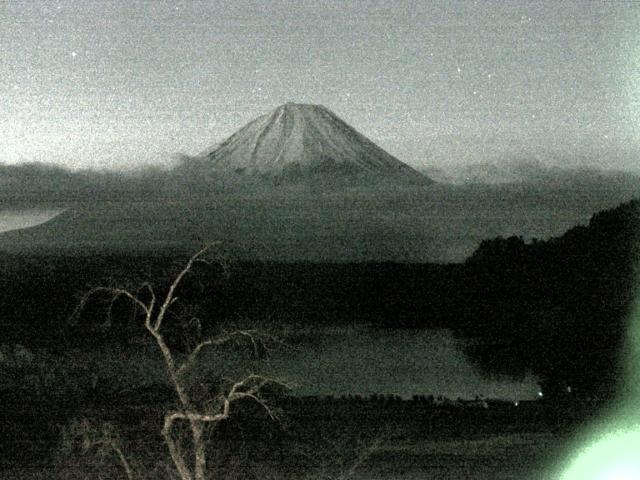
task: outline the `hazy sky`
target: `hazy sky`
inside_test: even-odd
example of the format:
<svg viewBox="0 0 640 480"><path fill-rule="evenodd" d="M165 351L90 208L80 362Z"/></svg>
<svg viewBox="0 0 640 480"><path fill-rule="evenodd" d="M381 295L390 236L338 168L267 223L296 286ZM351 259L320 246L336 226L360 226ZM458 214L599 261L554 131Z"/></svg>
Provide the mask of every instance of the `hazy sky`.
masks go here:
<svg viewBox="0 0 640 480"><path fill-rule="evenodd" d="M332 2L300 1L74 1L0 0L0 162L45 161L73 167L120 168L127 165L166 163L175 152L197 153L217 142L257 116L287 101L323 104L395 156L413 166L459 164L469 162L537 159L554 163L593 164L616 168L637 168L640 145L640 2L488 2L364 1Z"/></svg>

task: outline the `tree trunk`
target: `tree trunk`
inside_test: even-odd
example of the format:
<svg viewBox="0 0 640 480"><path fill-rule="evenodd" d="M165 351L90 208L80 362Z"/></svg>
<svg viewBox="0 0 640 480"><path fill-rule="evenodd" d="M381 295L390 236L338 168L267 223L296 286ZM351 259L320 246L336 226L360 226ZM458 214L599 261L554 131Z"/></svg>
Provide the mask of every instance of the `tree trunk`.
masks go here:
<svg viewBox="0 0 640 480"><path fill-rule="evenodd" d="M204 425L202 422L192 421L192 429L194 445L195 459L195 480L205 480L206 464L206 445L203 438L204 430Z"/></svg>
<svg viewBox="0 0 640 480"><path fill-rule="evenodd" d="M180 476L181 480L193 480L192 474L184 461L182 454L179 449L172 436L171 428L173 422L168 418L166 418L162 434L164 438L173 462Z"/></svg>

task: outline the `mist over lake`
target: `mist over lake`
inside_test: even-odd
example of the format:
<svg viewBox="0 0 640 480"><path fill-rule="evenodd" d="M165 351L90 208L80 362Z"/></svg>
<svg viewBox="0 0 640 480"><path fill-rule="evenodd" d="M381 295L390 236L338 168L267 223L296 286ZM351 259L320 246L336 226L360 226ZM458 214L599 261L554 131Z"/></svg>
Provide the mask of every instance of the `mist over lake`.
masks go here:
<svg viewBox="0 0 640 480"><path fill-rule="evenodd" d="M175 184L143 196L127 189L118 196L110 196L109 191L96 193L94 199L82 198L62 203L68 210L40 227L27 230L18 230L0 235L0 249L7 251L90 252L137 252L170 250L193 251L207 241L220 240L235 258L293 262L299 261L322 262L378 261L423 262L460 262L472 254L482 240L499 236L523 236L526 240L555 238L577 224L586 224L593 213L632 198L637 186L632 180L623 184L568 185L550 186L523 184L454 186L439 184L426 187L390 187L374 189L362 187L339 189L320 186L286 186L275 188L256 185L233 188L217 184L206 187ZM53 217L50 207L42 207L11 218L14 226Z"/></svg>

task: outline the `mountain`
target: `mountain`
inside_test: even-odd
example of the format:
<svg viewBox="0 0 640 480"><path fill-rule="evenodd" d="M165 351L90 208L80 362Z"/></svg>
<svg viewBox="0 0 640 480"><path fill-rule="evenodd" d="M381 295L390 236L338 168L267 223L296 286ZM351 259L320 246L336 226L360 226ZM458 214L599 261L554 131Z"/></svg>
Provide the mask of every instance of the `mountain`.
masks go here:
<svg viewBox="0 0 640 480"><path fill-rule="evenodd" d="M431 183L430 179L389 154L346 123L328 109L319 105L286 103L268 114L259 117L246 125L212 150L191 158L187 162L189 167L224 175L233 174L283 180L352 178L357 179L399 180L426 184Z"/></svg>

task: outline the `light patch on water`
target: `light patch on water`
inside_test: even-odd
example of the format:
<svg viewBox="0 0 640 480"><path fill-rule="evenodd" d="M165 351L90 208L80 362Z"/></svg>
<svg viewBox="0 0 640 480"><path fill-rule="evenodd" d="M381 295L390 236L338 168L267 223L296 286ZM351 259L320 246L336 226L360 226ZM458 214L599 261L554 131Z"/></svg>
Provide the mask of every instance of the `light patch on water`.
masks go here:
<svg viewBox="0 0 640 480"><path fill-rule="evenodd" d="M0 233L15 230L34 227L42 224L56 217L65 211L66 209L61 208L59 209L38 209L16 210L4 210L0 211Z"/></svg>
<svg viewBox="0 0 640 480"><path fill-rule="evenodd" d="M209 349L202 350L196 369L203 378L215 378L220 375L233 379L241 378L250 373L258 373L274 378L281 378L293 385L292 395L331 395L337 397L349 395L395 394L407 399L416 394L472 399L476 396L509 400L536 398L538 387L536 378L531 375L521 379L484 378L465 356L452 333L446 330L388 331L384 332L362 327L314 328L314 345L308 342L292 350L275 351L266 359L252 359L246 352ZM86 364L109 384L119 388L129 388L141 385L166 382L166 373L154 345L138 347L134 351L93 351L85 360L84 353L73 352L76 364Z"/></svg>
<svg viewBox="0 0 640 480"><path fill-rule="evenodd" d="M462 351L462 347L449 330L381 331L364 327L340 327L336 328L319 328L314 334L314 343L304 345L298 351L275 354L256 368L272 376L286 378L296 384L294 395L361 395L366 397L376 394L392 394L407 398L419 394L469 399L478 397L514 400L535 399L539 390L538 379L530 374L521 379L487 378L480 373ZM219 365L221 361L202 355L203 363Z"/></svg>

